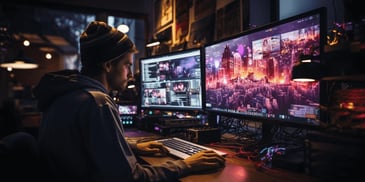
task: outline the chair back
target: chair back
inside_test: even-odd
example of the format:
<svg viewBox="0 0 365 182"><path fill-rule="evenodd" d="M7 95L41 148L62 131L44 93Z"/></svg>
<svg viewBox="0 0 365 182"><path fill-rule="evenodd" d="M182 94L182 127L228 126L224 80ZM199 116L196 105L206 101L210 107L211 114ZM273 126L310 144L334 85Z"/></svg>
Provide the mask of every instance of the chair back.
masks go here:
<svg viewBox="0 0 365 182"><path fill-rule="evenodd" d="M37 178L40 174L39 167L39 155L38 144L37 140L34 136L27 132L19 131L10 134L4 137L0 141L0 170L2 175L2 179L8 179L11 181L24 180L28 179L28 180Z"/></svg>

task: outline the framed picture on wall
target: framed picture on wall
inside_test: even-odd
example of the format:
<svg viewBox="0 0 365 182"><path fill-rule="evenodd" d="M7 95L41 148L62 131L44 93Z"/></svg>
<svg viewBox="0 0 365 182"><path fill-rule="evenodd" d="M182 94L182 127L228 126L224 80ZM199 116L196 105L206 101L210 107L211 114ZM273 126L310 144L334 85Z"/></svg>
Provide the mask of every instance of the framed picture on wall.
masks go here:
<svg viewBox="0 0 365 182"><path fill-rule="evenodd" d="M158 30L172 23L173 19L173 1L175 0L155 0L154 3L155 21L156 29Z"/></svg>
<svg viewBox="0 0 365 182"><path fill-rule="evenodd" d="M175 41L176 43L180 43L184 41L185 41L185 37L186 37L188 33L189 23L189 15L187 11L186 13L179 15L181 16L176 17L175 32Z"/></svg>
<svg viewBox="0 0 365 182"><path fill-rule="evenodd" d="M175 42L173 43L178 44L185 43L186 40L185 39L188 33L189 25L189 9L190 5L184 0L185 1L180 0L176 0L175 12L176 16L175 21Z"/></svg>
<svg viewBox="0 0 365 182"><path fill-rule="evenodd" d="M196 21L210 15L215 13L216 5L216 0L195 0L194 9L195 18L193 19Z"/></svg>
<svg viewBox="0 0 365 182"><path fill-rule="evenodd" d="M225 6L225 7L218 9L216 15L216 39L219 40L224 38L238 33L241 32L241 17L240 12L241 14L240 5L240 1L233 1Z"/></svg>
<svg viewBox="0 0 365 182"><path fill-rule="evenodd" d="M191 26L189 38L188 47L192 48L193 47L199 47L211 42L214 40L214 29L215 15L213 14L210 15L205 17L199 20L194 22Z"/></svg>
<svg viewBox="0 0 365 182"><path fill-rule="evenodd" d="M159 32L155 33L154 37L158 40L160 41L160 45L158 46L153 47L152 54L152 55L156 55L166 53L170 51L170 49L172 38L172 26L167 26L160 30Z"/></svg>

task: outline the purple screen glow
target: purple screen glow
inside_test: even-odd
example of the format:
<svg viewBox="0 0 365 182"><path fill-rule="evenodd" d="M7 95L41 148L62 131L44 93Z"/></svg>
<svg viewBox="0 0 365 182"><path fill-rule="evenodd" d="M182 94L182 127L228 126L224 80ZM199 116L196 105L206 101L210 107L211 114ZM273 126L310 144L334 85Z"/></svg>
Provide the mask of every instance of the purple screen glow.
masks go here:
<svg viewBox="0 0 365 182"><path fill-rule="evenodd" d="M271 119L295 122L299 122L312 125L318 125L319 116L320 94L320 82L309 82L305 83L295 82L291 80L291 74L292 68L301 54L310 55L320 55L321 38L320 27L321 29L320 13L314 14L313 13L307 16L298 17L293 20L270 25L218 42L204 46L205 60L205 79L206 109L210 111L226 114L234 114L240 116L254 117L261 119Z"/></svg>

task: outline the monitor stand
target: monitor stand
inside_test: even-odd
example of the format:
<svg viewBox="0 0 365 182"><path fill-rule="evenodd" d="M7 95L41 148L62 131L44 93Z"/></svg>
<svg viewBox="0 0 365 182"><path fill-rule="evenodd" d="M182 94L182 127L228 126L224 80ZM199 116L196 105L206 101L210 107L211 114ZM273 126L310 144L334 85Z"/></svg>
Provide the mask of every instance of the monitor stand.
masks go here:
<svg viewBox="0 0 365 182"><path fill-rule="evenodd" d="M272 134L271 130L273 126L273 124L263 122L262 125L262 135L261 142L266 144L270 144L272 141L273 134Z"/></svg>

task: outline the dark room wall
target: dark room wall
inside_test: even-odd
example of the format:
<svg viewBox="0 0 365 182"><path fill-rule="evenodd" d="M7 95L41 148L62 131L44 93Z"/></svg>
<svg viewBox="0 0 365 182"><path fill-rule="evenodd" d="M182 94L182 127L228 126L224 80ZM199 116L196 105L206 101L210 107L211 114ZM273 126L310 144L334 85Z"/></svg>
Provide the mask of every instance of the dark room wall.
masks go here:
<svg viewBox="0 0 365 182"><path fill-rule="evenodd" d="M326 7L327 9L327 20L328 24L335 22L343 22L344 20L344 0L304 0L306 1L298 0L280 0L280 5L279 9L280 15L280 19L288 18L288 17L296 15L307 11L321 7Z"/></svg>

